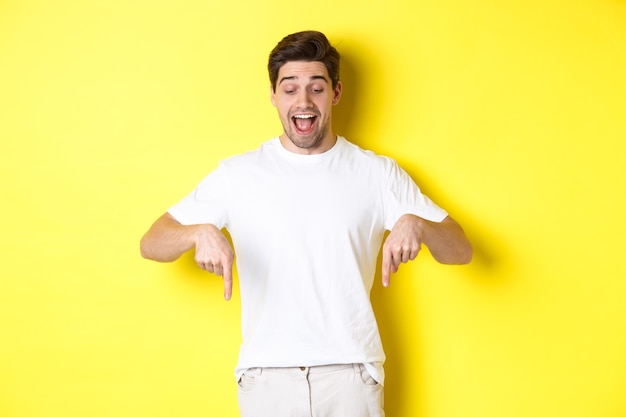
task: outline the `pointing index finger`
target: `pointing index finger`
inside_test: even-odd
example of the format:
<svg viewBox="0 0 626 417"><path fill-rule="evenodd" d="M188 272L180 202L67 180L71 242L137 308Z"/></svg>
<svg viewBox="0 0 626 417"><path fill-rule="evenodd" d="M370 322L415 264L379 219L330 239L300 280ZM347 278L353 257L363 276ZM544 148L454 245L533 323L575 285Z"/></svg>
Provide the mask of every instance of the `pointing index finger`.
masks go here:
<svg viewBox="0 0 626 417"><path fill-rule="evenodd" d="M382 285L387 288L390 284L391 264L390 258L390 254L387 250L383 250L382 263Z"/></svg>
<svg viewBox="0 0 626 417"><path fill-rule="evenodd" d="M224 299L227 301L231 299L232 293L233 282L232 275L232 265L229 265L224 268L223 272L224 290Z"/></svg>

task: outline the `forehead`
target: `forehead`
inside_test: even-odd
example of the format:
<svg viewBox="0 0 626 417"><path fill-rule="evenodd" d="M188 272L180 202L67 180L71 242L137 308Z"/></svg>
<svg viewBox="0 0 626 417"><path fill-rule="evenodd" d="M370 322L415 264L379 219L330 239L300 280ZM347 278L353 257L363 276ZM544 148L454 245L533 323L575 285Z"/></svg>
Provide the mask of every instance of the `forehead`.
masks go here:
<svg viewBox="0 0 626 417"><path fill-rule="evenodd" d="M279 83L284 79L303 81L308 81L312 78L318 78L322 77L328 81L329 77L326 66L321 61L289 61L280 67L278 74L278 81Z"/></svg>

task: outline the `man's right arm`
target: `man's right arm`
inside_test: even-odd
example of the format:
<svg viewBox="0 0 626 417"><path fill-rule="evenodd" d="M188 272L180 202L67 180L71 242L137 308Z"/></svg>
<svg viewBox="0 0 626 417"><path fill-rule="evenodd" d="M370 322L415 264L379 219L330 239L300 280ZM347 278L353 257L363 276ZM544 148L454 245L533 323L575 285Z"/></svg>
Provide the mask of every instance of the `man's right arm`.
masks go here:
<svg viewBox="0 0 626 417"><path fill-rule="evenodd" d="M184 226L177 221L168 212L159 217L141 239L140 246L141 254L144 258L161 262L171 262L177 259L184 253L195 247L195 236L197 232L198 226Z"/></svg>
<svg viewBox="0 0 626 417"><path fill-rule="evenodd" d="M161 262L171 262L177 259L184 253L195 248L195 260L200 268L224 278L224 296L226 300L230 299L232 292L232 267L234 256L233 252L224 234L215 226L210 224L182 225L168 212L159 217L142 238L140 244L141 255L145 258Z"/></svg>

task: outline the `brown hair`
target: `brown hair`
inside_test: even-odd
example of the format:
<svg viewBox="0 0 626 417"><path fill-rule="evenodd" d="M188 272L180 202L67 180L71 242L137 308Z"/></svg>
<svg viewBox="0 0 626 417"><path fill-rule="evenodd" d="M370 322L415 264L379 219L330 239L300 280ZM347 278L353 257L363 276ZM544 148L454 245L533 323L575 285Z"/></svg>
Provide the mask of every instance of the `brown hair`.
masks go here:
<svg viewBox="0 0 626 417"><path fill-rule="evenodd" d="M339 81L339 66L340 56L338 52L329 42L327 38L323 33L316 31L304 31L291 34L283 38L275 47L269 55L268 69L272 90L275 91L279 71L282 66L288 62L293 61L318 61L323 63L326 67L334 89Z"/></svg>

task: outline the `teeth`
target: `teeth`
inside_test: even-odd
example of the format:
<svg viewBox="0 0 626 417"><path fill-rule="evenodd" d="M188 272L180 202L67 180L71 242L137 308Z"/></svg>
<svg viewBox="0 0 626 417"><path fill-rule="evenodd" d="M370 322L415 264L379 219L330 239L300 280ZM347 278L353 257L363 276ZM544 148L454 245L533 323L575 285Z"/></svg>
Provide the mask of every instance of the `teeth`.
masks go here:
<svg viewBox="0 0 626 417"><path fill-rule="evenodd" d="M312 115L294 115L294 118L304 119L313 118L316 116Z"/></svg>

